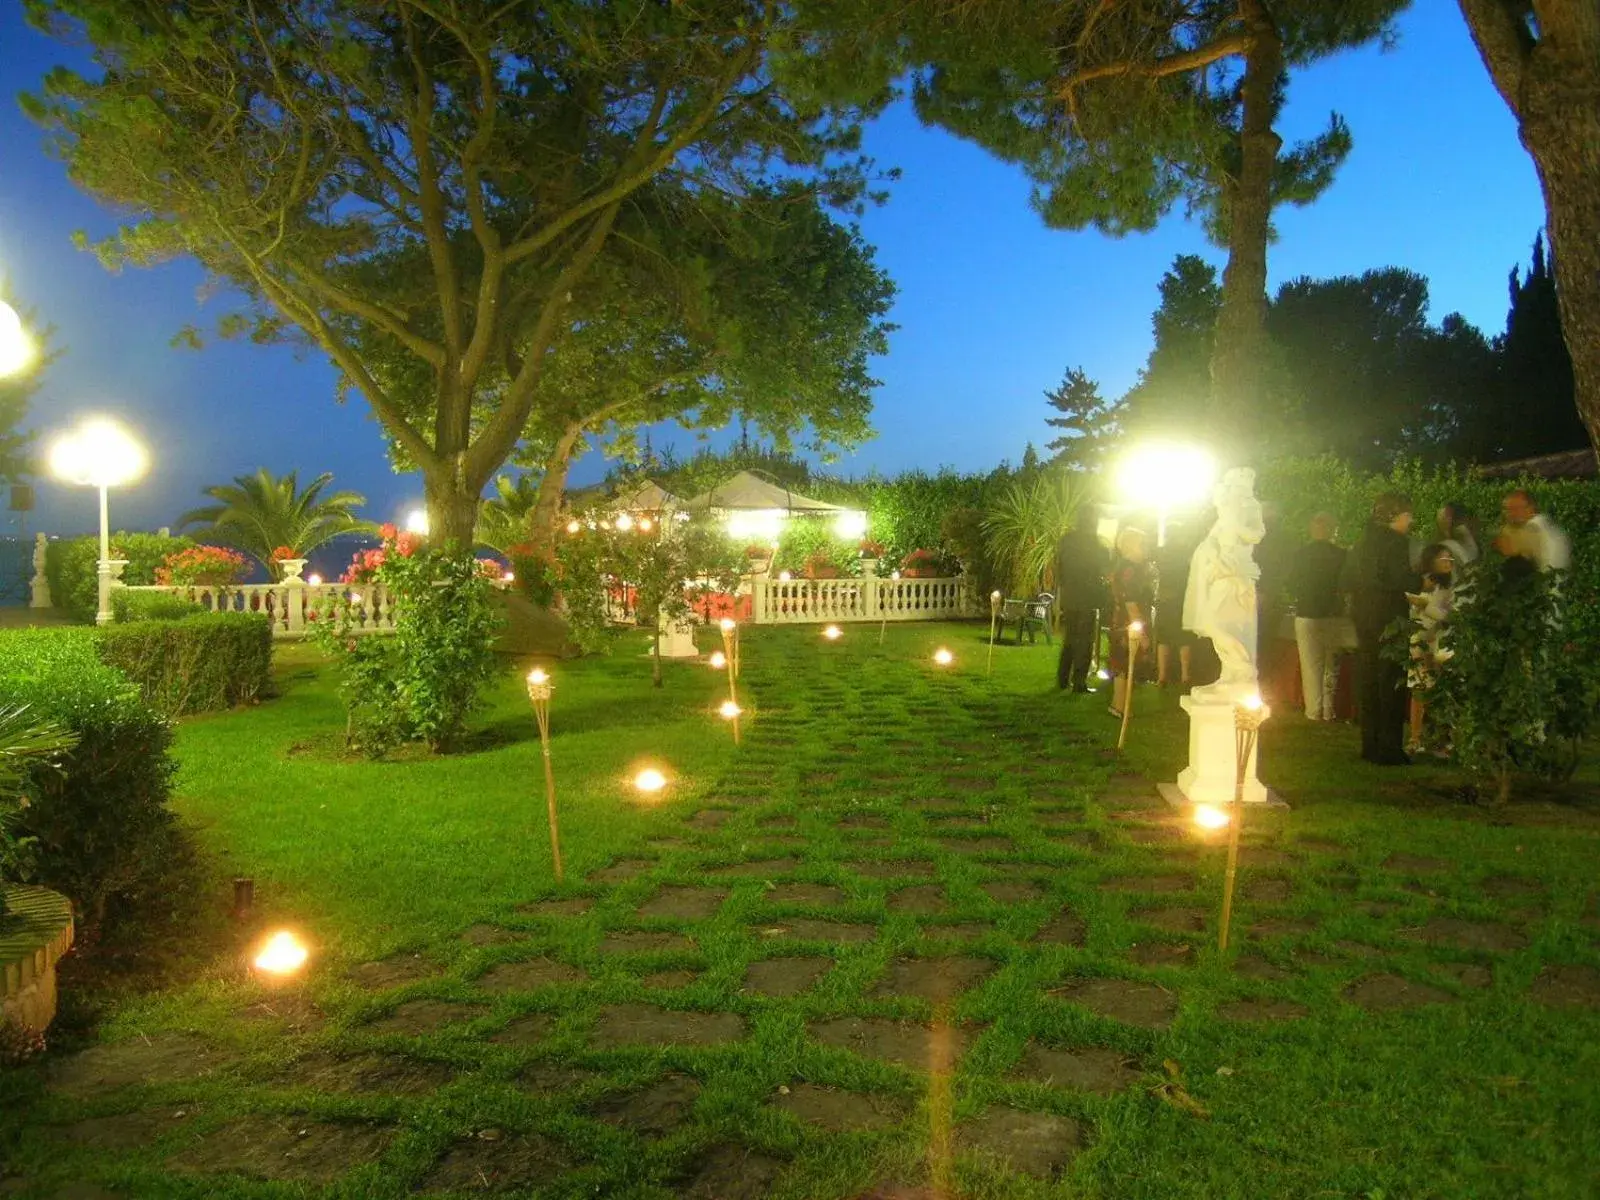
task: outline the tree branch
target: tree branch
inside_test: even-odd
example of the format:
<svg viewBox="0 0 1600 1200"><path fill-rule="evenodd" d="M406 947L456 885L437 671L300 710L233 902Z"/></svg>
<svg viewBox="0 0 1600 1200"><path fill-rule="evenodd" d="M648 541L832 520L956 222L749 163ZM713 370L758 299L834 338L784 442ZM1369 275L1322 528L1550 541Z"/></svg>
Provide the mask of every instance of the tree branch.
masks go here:
<svg viewBox="0 0 1600 1200"><path fill-rule="evenodd" d="M1224 59L1244 54L1249 49L1250 39L1248 34L1238 33L1229 35L1190 50L1145 61L1134 59L1105 63L1079 70L1057 85L1057 98L1070 102L1076 89L1086 83L1101 79L1132 76L1144 78L1160 78L1196 70Z"/></svg>
<svg viewBox="0 0 1600 1200"><path fill-rule="evenodd" d="M400 11L406 43L416 80L415 105L407 120L410 144L417 163L419 205L439 302L447 360L451 363L459 362L461 349L460 296L454 260L448 237L445 200L441 188L432 144L433 80L422 58L415 31L408 15L409 9L402 7ZM447 398L441 395L439 408L440 432L444 432Z"/></svg>

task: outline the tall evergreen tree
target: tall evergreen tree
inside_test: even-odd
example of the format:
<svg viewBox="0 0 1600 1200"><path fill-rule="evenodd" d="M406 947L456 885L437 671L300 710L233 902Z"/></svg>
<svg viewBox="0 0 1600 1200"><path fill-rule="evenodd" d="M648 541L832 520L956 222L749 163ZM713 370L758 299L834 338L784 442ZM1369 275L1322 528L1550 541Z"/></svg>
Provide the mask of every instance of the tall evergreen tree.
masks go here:
<svg viewBox="0 0 1600 1200"><path fill-rule="evenodd" d="M1589 436L1576 406L1573 362L1564 338L1558 290L1541 236L1534 242L1531 264L1525 275L1515 266L1509 276L1509 307L1505 332L1499 341L1500 395L1485 454L1501 459L1515 459L1581 448Z"/></svg>
<svg viewBox="0 0 1600 1200"><path fill-rule="evenodd" d="M1044 393L1047 404L1060 415L1046 419L1047 426L1061 431L1061 435L1048 442L1046 448L1054 453L1053 463L1072 468L1090 468L1099 464L1104 455L1109 440L1116 432L1116 408L1107 404L1100 395L1098 384L1079 368L1068 368L1059 387Z"/></svg>
<svg viewBox="0 0 1600 1200"><path fill-rule="evenodd" d="M1520 138L1535 162L1543 191L1559 313L1573 371L1575 404L1593 447L1600 453L1600 202L1600 43L1600 5L1593 0L1458 0L1494 84L1517 120Z"/></svg>
<svg viewBox="0 0 1600 1200"><path fill-rule="evenodd" d="M1154 344L1137 382L1121 402L1122 426L1135 435L1180 440L1197 440L1205 436L1206 404L1210 391L1210 364L1222 294L1215 269L1198 255L1179 255L1159 283L1160 302L1152 317Z"/></svg>

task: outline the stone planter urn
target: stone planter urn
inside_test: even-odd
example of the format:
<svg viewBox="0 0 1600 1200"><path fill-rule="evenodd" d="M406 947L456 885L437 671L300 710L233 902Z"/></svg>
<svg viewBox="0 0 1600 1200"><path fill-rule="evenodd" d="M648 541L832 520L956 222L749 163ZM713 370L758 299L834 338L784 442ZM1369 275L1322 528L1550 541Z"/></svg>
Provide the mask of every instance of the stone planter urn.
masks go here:
<svg viewBox="0 0 1600 1200"><path fill-rule="evenodd" d="M0 990L0 1028L15 1027L25 1034L42 1035L55 1017L57 1006L56 965L73 943L74 929L71 905L65 896L45 888L28 885L0 885Z"/></svg>

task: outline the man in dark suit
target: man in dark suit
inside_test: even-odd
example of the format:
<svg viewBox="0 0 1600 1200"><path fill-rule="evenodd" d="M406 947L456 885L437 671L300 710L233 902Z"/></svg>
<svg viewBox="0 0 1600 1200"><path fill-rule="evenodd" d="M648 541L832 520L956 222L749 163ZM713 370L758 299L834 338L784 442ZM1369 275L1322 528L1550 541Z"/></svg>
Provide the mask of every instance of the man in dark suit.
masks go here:
<svg viewBox="0 0 1600 1200"><path fill-rule="evenodd" d="M1107 557L1095 534L1096 516L1091 506L1080 508L1074 528L1061 538L1056 553L1056 598L1061 621L1062 644L1058 668L1058 688L1083 693L1090 691L1087 679L1093 656L1097 615L1104 594Z"/></svg>

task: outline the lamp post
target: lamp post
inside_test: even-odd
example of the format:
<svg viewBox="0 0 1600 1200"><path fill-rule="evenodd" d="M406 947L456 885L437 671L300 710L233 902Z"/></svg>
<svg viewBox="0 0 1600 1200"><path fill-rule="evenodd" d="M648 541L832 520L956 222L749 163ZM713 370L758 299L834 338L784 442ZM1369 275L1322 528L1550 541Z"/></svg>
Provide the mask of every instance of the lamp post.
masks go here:
<svg viewBox="0 0 1600 1200"><path fill-rule="evenodd" d="M1243 795L1246 777L1262 723L1270 716L1270 709L1258 695L1252 695L1234 705L1234 716L1236 751L1236 768L1232 820L1230 824L1221 915L1219 923L1219 951L1227 951L1237 867L1240 832L1244 810Z"/></svg>
<svg viewBox="0 0 1600 1200"><path fill-rule="evenodd" d="M1203 501L1216 476L1216 466L1212 457L1199 447L1168 443L1154 443L1135 449L1121 461L1115 473L1118 487L1131 503L1154 506L1158 515L1157 546L1164 546L1168 516L1173 508Z"/></svg>
<svg viewBox="0 0 1600 1200"><path fill-rule="evenodd" d="M549 737L549 704L553 690L553 685L547 672L540 668L535 668L526 676L528 695L533 706L540 735L546 790L548 820L555 877L558 883L563 881L564 873L559 838L557 809Z"/></svg>
<svg viewBox="0 0 1600 1200"><path fill-rule="evenodd" d="M73 432L60 438L50 450L49 464L52 474L63 481L99 489L99 499L98 624L104 625L112 620L110 601L112 583L127 563L110 560L108 506L108 489L136 481L144 472L149 461L146 452L136 439L120 425L108 418L88 418Z"/></svg>
<svg viewBox="0 0 1600 1200"><path fill-rule="evenodd" d="M33 362L35 354L34 347L17 312L6 301L0 300L0 379L21 373Z"/></svg>

